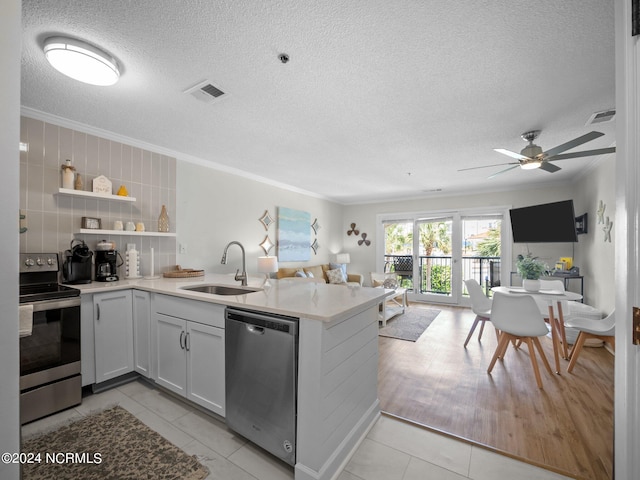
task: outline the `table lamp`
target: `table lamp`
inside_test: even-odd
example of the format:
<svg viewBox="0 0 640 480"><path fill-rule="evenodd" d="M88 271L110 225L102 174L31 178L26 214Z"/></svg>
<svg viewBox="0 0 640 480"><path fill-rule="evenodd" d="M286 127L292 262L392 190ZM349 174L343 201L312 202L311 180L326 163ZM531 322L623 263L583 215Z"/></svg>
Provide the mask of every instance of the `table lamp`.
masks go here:
<svg viewBox="0 0 640 480"><path fill-rule="evenodd" d="M349 264L350 262L350 254L348 253L340 253L336 255L336 263L341 264Z"/></svg>
<svg viewBox="0 0 640 480"><path fill-rule="evenodd" d="M269 285L269 274L278 271L278 260L277 256L262 256L258 258L258 271L265 274L265 285Z"/></svg>

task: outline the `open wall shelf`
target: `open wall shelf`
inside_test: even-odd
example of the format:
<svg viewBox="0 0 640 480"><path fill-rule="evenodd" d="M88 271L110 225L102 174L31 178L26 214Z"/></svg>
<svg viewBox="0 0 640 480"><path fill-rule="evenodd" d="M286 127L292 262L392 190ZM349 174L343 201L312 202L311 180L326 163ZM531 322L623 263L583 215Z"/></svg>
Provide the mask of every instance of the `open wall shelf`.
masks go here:
<svg viewBox="0 0 640 480"><path fill-rule="evenodd" d="M110 200L124 202L136 202L136 198L132 197L116 195L110 195L100 194L88 191L76 190L71 189L59 188L58 194L62 195L97 199Z"/></svg>
<svg viewBox="0 0 640 480"><path fill-rule="evenodd" d="M159 232L147 231L141 232L135 231L117 230L95 229L80 229L79 234L102 235L117 235L124 236L122 235L137 236L166 237L176 237L176 233L172 232Z"/></svg>

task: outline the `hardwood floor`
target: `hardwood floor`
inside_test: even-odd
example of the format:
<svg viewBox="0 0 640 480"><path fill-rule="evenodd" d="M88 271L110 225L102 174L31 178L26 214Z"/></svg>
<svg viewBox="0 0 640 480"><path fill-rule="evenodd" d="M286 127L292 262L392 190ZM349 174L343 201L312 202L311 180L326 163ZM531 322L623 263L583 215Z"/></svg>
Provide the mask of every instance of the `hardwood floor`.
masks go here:
<svg viewBox="0 0 640 480"><path fill-rule="evenodd" d="M537 387L526 344L516 351L510 344L504 359L497 362L491 375L487 374L487 368L497 344L493 326L488 322L480 343L477 339L478 327L466 349L462 346L475 316L468 308L411 303L410 308L434 308L442 311L416 343L379 336L379 395L383 411L497 450L506 454L578 479L600 480L613 478L613 403L614 357L603 348L585 348L572 374L566 373L567 361L562 359L562 375L550 374L541 367L543 390ZM551 339L547 337L541 340L547 359L553 364Z"/></svg>

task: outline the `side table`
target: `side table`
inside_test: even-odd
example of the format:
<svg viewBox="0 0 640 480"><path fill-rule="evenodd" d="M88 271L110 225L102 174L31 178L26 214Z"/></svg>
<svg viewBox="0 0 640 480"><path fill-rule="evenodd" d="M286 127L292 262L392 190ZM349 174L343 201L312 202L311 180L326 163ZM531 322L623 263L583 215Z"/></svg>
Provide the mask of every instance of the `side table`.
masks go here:
<svg viewBox="0 0 640 480"><path fill-rule="evenodd" d="M404 313L407 306L407 290L404 288L397 288L394 290L388 290L384 299L381 303L381 308L379 314L379 321L382 325L384 327L389 319L397 315Z"/></svg>

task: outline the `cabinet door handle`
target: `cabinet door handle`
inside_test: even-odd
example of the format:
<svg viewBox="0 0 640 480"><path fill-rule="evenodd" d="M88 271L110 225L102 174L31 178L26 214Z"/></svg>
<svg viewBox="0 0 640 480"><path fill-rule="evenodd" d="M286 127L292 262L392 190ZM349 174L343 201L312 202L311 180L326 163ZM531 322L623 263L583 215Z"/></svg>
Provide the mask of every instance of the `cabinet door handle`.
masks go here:
<svg viewBox="0 0 640 480"><path fill-rule="evenodd" d="M191 333L187 332L185 338L185 346L187 351L190 351L190 334Z"/></svg>
<svg viewBox="0 0 640 480"><path fill-rule="evenodd" d="M96 304L97 310L97 316L96 320L100 320L100 304Z"/></svg>
<svg viewBox="0 0 640 480"><path fill-rule="evenodd" d="M183 344L183 340L186 332L182 331L181 332L179 341L181 349L185 349L185 346Z"/></svg>

